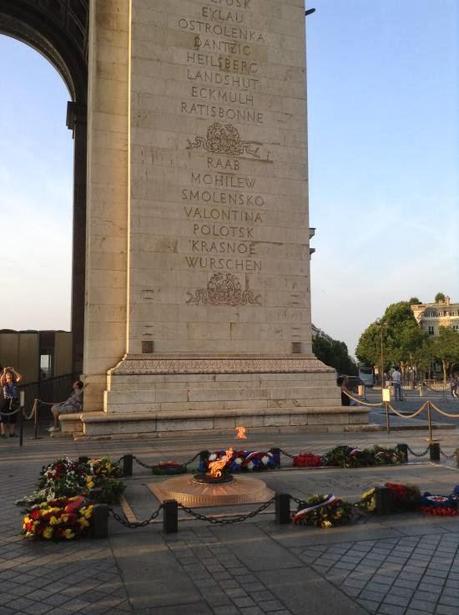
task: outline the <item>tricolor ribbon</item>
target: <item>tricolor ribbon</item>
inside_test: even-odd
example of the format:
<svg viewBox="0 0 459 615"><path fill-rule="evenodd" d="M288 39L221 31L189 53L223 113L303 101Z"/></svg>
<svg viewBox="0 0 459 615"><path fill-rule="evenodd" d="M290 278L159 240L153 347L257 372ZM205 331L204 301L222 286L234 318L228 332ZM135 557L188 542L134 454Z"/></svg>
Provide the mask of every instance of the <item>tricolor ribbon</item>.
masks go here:
<svg viewBox="0 0 459 615"><path fill-rule="evenodd" d="M328 505L335 501L338 498L333 494L328 496L325 500L315 505L310 506L300 510L293 516L293 521L296 522L300 520L309 513L324 506Z"/></svg>

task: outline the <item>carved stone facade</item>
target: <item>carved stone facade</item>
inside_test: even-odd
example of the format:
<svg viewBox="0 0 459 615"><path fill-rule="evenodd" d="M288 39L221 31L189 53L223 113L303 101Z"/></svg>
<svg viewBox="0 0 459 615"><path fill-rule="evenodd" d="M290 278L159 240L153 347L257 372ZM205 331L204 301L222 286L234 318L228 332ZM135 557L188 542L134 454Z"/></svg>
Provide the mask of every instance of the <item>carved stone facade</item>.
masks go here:
<svg viewBox="0 0 459 615"><path fill-rule="evenodd" d="M85 405L82 417L67 415L63 421L67 431L82 428L86 435L213 429L227 429L241 417L253 428L325 428L338 423L344 428L365 421L366 414L342 409L334 371L320 363L312 354L310 302L304 5L303 0L246 0L234 3L210 3L203 0L99 0L88 3L80 0L0 0L0 6L28 6L34 17L58 7L47 24L69 34L75 57L88 57L88 174L87 232L85 294L84 372ZM69 109L69 126L78 125L80 97ZM61 72L72 62L65 59Z"/></svg>

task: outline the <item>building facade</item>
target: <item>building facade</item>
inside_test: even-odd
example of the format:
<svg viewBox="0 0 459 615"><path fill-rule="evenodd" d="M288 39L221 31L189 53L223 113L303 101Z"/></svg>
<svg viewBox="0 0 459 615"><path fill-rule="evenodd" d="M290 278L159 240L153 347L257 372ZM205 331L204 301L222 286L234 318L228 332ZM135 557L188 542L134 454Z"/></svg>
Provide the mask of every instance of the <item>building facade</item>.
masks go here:
<svg viewBox="0 0 459 615"><path fill-rule="evenodd" d="M416 304L410 306L420 327L430 335L438 335L440 327L450 327L455 330L459 331L459 303L452 303L450 297L447 296L443 302L434 303Z"/></svg>

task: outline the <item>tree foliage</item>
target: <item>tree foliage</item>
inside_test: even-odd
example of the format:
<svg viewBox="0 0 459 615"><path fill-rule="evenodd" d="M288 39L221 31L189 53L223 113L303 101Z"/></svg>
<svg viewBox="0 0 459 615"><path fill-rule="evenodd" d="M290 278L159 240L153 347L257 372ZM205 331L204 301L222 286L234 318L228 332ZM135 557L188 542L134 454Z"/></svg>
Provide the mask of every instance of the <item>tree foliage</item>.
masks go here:
<svg viewBox="0 0 459 615"><path fill-rule="evenodd" d="M380 366L381 347L382 345L384 357L384 370L391 365L412 366L417 366L420 357L419 353L422 348L426 349L429 343L427 334L420 329L410 308L411 300L409 301L402 301L388 306L382 318L369 325L360 337L355 354L359 360L373 366Z"/></svg>
<svg viewBox="0 0 459 615"><path fill-rule="evenodd" d="M444 383L456 363L459 363L459 332L451 328L440 326L439 331L439 335L434 338L432 342L432 353L433 357L442 363Z"/></svg>
<svg viewBox="0 0 459 615"><path fill-rule="evenodd" d="M318 334L313 337L312 346L313 351L317 358L327 365L328 365L336 369L339 374L356 375L358 371L357 366L351 357L349 356L347 346L344 342L335 340L327 336Z"/></svg>

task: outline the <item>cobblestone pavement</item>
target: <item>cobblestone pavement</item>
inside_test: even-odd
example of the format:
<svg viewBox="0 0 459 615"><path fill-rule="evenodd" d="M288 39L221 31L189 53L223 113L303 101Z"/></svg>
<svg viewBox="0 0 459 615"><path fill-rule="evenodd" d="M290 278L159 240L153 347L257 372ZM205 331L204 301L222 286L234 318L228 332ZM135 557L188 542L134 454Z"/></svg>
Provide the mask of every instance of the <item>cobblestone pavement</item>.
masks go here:
<svg viewBox="0 0 459 615"><path fill-rule="evenodd" d="M459 614L459 521L454 518L425 518L420 515L399 515L326 531L303 527L275 526L271 510L240 525L216 526L182 518L178 535L164 535L160 522L144 529L129 530L111 521L109 539L60 544L28 542L19 535L20 513L13 501L32 490L41 466L64 454L72 456L109 454L116 458L129 451L148 463L166 459L187 459L198 450L235 444L233 440L205 434L191 440L169 439L79 443L63 440L26 440L23 450L10 441L0 442L0 614L82 614L123 613L173 615L262 615L381 614L392 615ZM298 495L327 490L354 498L367 486L386 480L408 480L426 489L447 492L458 482L457 471L447 459L438 467L425 463L404 467L357 470L281 471L262 475L272 489ZM360 444L408 442L415 451L426 447L420 434L356 434L261 434L251 437L247 446L260 449L278 445L293 452L304 450L320 452L338 443ZM145 518L157 504L146 485L155 480L144 468L136 467L134 476L128 482L126 497L138 519ZM456 430L440 432L443 447L449 452L457 446Z"/></svg>

